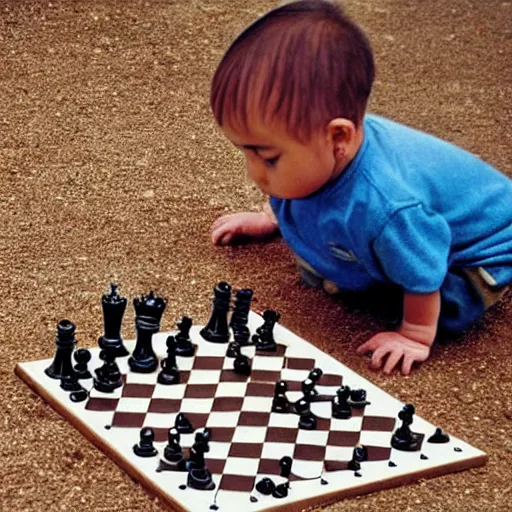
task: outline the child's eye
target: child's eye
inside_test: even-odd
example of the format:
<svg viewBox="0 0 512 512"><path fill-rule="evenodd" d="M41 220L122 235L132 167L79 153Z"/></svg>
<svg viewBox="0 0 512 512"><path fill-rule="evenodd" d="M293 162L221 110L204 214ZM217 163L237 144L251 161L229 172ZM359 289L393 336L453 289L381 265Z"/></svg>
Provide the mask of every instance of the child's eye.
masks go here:
<svg viewBox="0 0 512 512"><path fill-rule="evenodd" d="M269 167L275 167L279 159L279 157L273 157L275 158L265 159L265 164Z"/></svg>

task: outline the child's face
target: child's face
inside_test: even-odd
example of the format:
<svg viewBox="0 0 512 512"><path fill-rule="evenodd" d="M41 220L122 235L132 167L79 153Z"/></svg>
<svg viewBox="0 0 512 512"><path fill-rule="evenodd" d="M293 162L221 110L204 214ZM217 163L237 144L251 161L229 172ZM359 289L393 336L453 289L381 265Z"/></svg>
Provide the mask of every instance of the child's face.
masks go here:
<svg viewBox="0 0 512 512"><path fill-rule="evenodd" d="M222 130L230 141L244 153L248 178L256 184L265 194L284 199L293 199L306 197L316 191L339 174L341 170L337 168L333 145L327 134L314 134L307 143L302 143L288 135L285 129L276 125L268 125L258 122L252 124L249 131L236 130L228 126L222 126Z"/></svg>

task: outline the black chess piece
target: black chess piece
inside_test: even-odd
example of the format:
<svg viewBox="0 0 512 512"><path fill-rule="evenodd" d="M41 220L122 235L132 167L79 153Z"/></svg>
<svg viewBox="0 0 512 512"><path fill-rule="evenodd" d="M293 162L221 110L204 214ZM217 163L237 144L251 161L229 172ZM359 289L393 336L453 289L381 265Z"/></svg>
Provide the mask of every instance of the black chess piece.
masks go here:
<svg viewBox="0 0 512 512"><path fill-rule="evenodd" d="M102 306L104 326L104 335L98 339L98 343L101 349L108 351L112 351L116 357L123 357L130 354L124 345L121 335L121 328L123 316L127 305L127 299L118 295L118 285L111 282L110 289L110 293L102 295Z"/></svg>
<svg viewBox="0 0 512 512"><path fill-rule="evenodd" d="M183 316L180 322L176 324L178 328L178 332L175 336L176 342L177 343L176 350L176 355L183 357L193 357L195 353L195 348L191 340L190 335L190 330L192 326L192 319L186 316Z"/></svg>
<svg viewBox="0 0 512 512"><path fill-rule="evenodd" d="M312 380L316 385L323 375L323 371L319 368L317 367L310 371L308 378Z"/></svg>
<svg viewBox="0 0 512 512"><path fill-rule="evenodd" d="M195 430L194 429L191 423L186 416L182 413L178 413L178 414L175 419L175 428L179 434L186 434L191 433Z"/></svg>
<svg viewBox="0 0 512 512"><path fill-rule="evenodd" d="M154 440L154 432L150 427L145 427L140 430L140 439L139 443L133 446L133 450L136 455L140 457L152 457L157 455L158 453L157 449L153 446Z"/></svg>
<svg viewBox="0 0 512 512"><path fill-rule="evenodd" d="M315 383L312 379L308 378L301 383L301 388L303 395L304 399L311 401L312 399L318 395L318 393L316 389L315 388Z"/></svg>
<svg viewBox="0 0 512 512"><path fill-rule="evenodd" d="M131 357L129 358L128 363L133 372L144 373L150 373L156 370L158 366L158 360L152 346L152 337L160 328L160 322L167 303L165 299L157 296L152 291L146 296L136 297L133 301L135 312L135 322L137 334L136 345Z"/></svg>
<svg viewBox="0 0 512 512"><path fill-rule="evenodd" d="M361 462L366 461L368 458L367 448L363 447L355 447L352 454L352 458L348 465L348 469L355 471L359 471L361 468Z"/></svg>
<svg viewBox="0 0 512 512"><path fill-rule="evenodd" d="M264 310L263 315L264 323L256 329L256 334L252 337L253 341L256 345L256 351L275 352L278 348L273 335L273 332L275 325L280 319L280 314L274 310Z"/></svg>
<svg viewBox="0 0 512 512"><path fill-rule="evenodd" d="M331 402L332 406L332 417L338 419L349 419L352 415L352 411L348 400L350 397L351 389L347 386L341 386L337 391Z"/></svg>
<svg viewBox="0 0 512 512"><path fill-rule="evenodd" d="M272 404L272 412L281 413L289 413L291 405L286 395L288 388L286 381L281 380L276 382L274 392L274 396Z"/></svg>
<svg viewBox="0 0 512 512"><path fill-rule="evenodd" d="M214 296L211 316L207 324L200 332L201 336L206 340L215 343L227 343L229 340L228 314L231 295L231 286L226 282L222 281L217 284L214 289Z"/></svg>
<svg viewBox="0 0 512 512"><path fill-rule="evenodd" d="M413 417L415 413L415 407L411 404L406 404L399 413L398 417L402 422L402 424L394 433L391 440L391 446L397 450L406 451L417 451L421 449L422 442L424 435L412 432L410 426L413 422Z"/></svg>
<svg viewBox="0 0 512 512"><path fill-rule="evenodd" d="M229 343L226 353L226 357L231 358L235 358L241 354L241 348L239 343L235 341L233 341Z"/></svg>
<svg viewBox="0 0 512 512"><path fill-rule="evenodd" d="M187 485L195 489L204 490L211 490L215 488L211 473L206 467L205 458L205 453L209 452L210 448L209 447L210 432L197 432L195 436L195 441L190 450L190 458L187 464L187 468L189 472L187 480Z"/></svg>
<svg viewBox="0 0 512 512"><path fill-rule="evenodd" d="M252 289L240 289L236 294L234 306L229 325L233 331L234 339L242 346L247 345L250 338L250 332L248 326L248 318L250 310L253 293Z"/></svg>
<svg viewBox="0 0 512 512"><path fill-rule="evenodd" d="M306 430L315 430L317 426L317 417L311 412L309 400L302 398L295 403L295 408L300 417L299 420L299 429Z"/></svg>
<svg viewBox="0 0 512 512"><path fill-rule="evenodd" d="M176 429L172 428L168 430L168 443L164 449L164 457L171 466L172 467L167 469L173 469L177 471L184 471L186 468L186 462L183 455L183 451L180 442L180 434Z"/></svg>
<svg viewBox="0 0 512 512"><path fill-rule="evenodd" d="M284 477L285 478L289 478L291 473L293 460L290 456L283 456L279 461L280 472L280 476Z"/></svg>
<svg viewBox="0 0 512 512"><path fill-rule="evenodd" d="M70 392L75 392L83 389L77 378L76 374L72 374L68 375L64 375L60 380L60 387L64 390Z"/></svg>
<svg viewBox="0 0 512 512"><path fill-rule="evenodd" d="M100 354L100 358L104 361L103 365L95 370L96 378L94 378L93 385L96 390L106 393L110 393L123 385L122 375L116 362L115 361L115 356L114 352L101 350Z"/></svg>
<svg viewBox="0 0 512 512"><path fill-rule="evenodd" d="M76 403L84 401L89 397L89 393L84 387L80 386L80 389L77 390L70 393L69 397L71 401Z"/></svg>
<svg viewBox="0 0 512 512"><path fill-rule="evenodd" d="M246 356L240 353L235 357L233 365L234 372L241 375L248 376L251 374L251 364L250 359Z"/></svg>
<svg viewBox="0 0 512 512"><path fill-rule="evenodd" d="M449 435L440 428L438 426L435 430L434 434L429 437L427 441L427 442L435 444L440 444L447 443L451 440L450 439Z"/></svg>
<svg viewBox="0 0 512 512"><path fill-rule="evenodd" d="M75 337L76 327L70 320L61 320L57 326L57 333L55 342L56 346L56 352L53 360L50 366L44 370L47 376L54 379L60 379L63 377L75 374L72 364L72 352L77 342Z"/></svg>
<svg viewBox="0 0 512 512"><path fill-rule="evenodd" d="M350 393L350 397L349 402L350 406L357 409L362 409L367 405L371 403L366 400L367 395L365 389L353 389Z"/></svg>
<svg viewBox="0 0 512 512"><path fill-rule="evenodd" d="M268 477L265 477L258 481L256 485L256 490L260 493L264 495L271 495L275 488L276 487L274 482Z"/></svg>
<svg viewBox="0 0 512 512"><path fill-rule="evenodd" d="M87 365L91 359L91 354L89 350L85 348L80 348L74 351L73 356L76 362L74 369L78 379L88 379L92 378L92 376L88 369Z"/></svg>
<svg viewBox="0 0 512 512"><path fill-rule="evenodd" d="M168 336L166 341L167 351L167 357L161 363L162 368L157 377L157 382L166 385L171 385L178 384L180 380L180 375L176 360L176 342L174 336Z"/></svg>
<svg viewBox="0 0 512 512"><path fill-rule="evenodd" d="M280 499L284 498L288 496L289 482L287 482L277 485L271 495L275 498Z"/></svg>

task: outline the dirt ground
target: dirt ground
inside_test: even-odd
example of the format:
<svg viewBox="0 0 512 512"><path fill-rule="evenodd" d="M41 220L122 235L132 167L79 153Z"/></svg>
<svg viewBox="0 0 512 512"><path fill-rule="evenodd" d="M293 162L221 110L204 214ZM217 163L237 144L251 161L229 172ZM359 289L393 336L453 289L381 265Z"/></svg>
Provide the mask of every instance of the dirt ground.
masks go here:
<svg viewBox="0 0 512 512"><path fill-rule="evenodd" d="M114 279L129 298L152 289L169 297L162 329L171 329L182 314L191 315L198 324L208 319L212 286L223 278L238 287L253 286L260 306L277 308L282 314L282 323L403 401L415 403L418 414L488 453L490 462L484 467L330 505L328 511L501 511L510 510L512 453L511 304L503 301L458 342L436 347L431 360L409 377L375 375L355 353L356 345L382 327L380 320L357 308L300 286L291 255L279 238L264 244L215 249L210 242L210 224L220 213L257 208L263 197L245 181L241 157L216 130L208 107L209 79L226 46L245 24L276 3L271 1L227 0L81 0L0 0L0 291L0 402L1 418L0 509L7 511L163 511L163 504L151 496L28 389L12 372L17 362L51 357L57 320L67 317L77 323L80 346L94 346L102 328L100 297ZM373 42L378 72L370 110L441 136L474 152L512 176L512 2L492 0L346 0L346 8L363 26ZM130 313L122 331L126 339L135 335Z"/></svg>

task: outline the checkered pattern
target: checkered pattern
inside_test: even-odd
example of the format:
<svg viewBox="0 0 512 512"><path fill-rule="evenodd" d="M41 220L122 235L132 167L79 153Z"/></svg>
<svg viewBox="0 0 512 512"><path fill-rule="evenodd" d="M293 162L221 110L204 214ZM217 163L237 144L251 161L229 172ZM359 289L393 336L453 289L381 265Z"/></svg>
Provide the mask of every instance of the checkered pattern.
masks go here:
<svg viewBox="0 0 512 512"><path fill-rule="evenodd" d="M124 386L111 394L105 394L93 389L85 409L89 411L112 412L111 428L134 429L134 443L138 438L138 431L143 427L152 427L161 453L167 441L167 433L179 412L184 413L196 430L208 427L212 432L210 450L206 455L208 469L220 478L219 489L229 491L252 492L258 477L279 475L280 469L278 462L285 455L293 458L291 481L318 478L322 472L347 469L354 447L360 444L367 448L369 461L388 460L391 452L390 438L395 426L395 418L376 416L366 413L366 409L353 409L353 417L347 420L332 419L330 401L312 403L311 410L319 417L316 431L298 430L298 415L271 412L275 383L279 380L286 380L288 387L287 397L293 402L302 397L301 384L317 364L312 358L287 357L285 345L279 345L276 353L255 353L254 347L243 347L242 352L252 358L252 374L248 377L233 373L233 359L225 357L226 345L199 343L194 358L177 358L180 375L180 384L167 386L156 383L156 374L139 374L130 372L123 376ZM340 375L325 373L315 387L320 394L333 396L343 383ZM181 435L181 444L185 451L194 443L194 434Z"/></svg>

